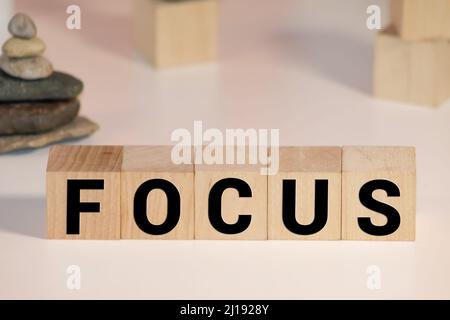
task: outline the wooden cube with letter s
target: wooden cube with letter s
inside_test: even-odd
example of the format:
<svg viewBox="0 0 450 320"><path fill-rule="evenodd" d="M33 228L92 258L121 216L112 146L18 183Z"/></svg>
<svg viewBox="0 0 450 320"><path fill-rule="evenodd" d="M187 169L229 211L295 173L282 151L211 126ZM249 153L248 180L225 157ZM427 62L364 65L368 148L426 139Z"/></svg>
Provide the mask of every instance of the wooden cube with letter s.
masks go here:
<svg viewBox="0 0 450 320"><path fill-rule="evenodd" d="M416 176L415 149L411 147L343 147L342 197L342 234L344 240L384 240L411 241L415 240L416 196Z"/></svg>
<svg viewBox="0 0 450 320"><path fill-rule="evenodd" d="M47 169L47 215L48 239L120 239L120 175L122 156L122 147L116 146L61 146L53 146L50 151Z"/></svg>

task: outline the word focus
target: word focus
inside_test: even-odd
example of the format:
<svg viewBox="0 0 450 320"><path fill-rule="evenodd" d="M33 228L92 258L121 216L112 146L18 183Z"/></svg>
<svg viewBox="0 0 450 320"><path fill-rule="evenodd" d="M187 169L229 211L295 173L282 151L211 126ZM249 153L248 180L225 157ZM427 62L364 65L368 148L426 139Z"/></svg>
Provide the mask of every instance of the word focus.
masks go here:
<svg viewBox="0 0 450 320"><path fill-rule="evenodd" d="M338 147L279 147L279 169L276 175L260 175L260 164L176 164L171 161L171 146L72 146L52 146L49 155L47 170L47 215L48 239L105 239L252 240L382 240L411 241L415 240L416 179L415 149L411 147L376 147L360 146Z"/></svg>

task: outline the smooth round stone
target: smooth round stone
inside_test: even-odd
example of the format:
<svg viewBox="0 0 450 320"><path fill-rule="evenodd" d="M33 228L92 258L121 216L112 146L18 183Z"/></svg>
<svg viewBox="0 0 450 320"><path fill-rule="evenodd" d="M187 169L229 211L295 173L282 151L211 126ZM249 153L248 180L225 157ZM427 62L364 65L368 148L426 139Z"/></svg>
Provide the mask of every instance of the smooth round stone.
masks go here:
<svg viewBox="0 0 450 320"><path fill-rule="evenodd" d="M9 58L3 55L0 60L0 68L5 72L11 76L22 79L27 80L33 80L46 78L50 76L53 72L53 68L51 64L48 60L41 56L34 57L30 58Z"/></svg>
<svg viewBox="0 0 450 320"><path fill-rule="evenodd" d="M44 79L32 81L12 77L0 70L0 102L28 101L51 100L63 100L75 98L83 91L83 83L78 79L68 74L59 72L55 72L49 77Z"/></svg>
<svg viewBox="0 0 450 320"><path fill-rule="evenodd" d="M3 45L2 50L5 55L11 58L22 58L39 56L44 52L46 48L45 43L41 39L36 37L29 39L24 39L13 37L6 41Z"/></svg>
<svg viewBox="0 0 450 320"><path fill-rule="evenodd" d="M57 128L66 124L73 120L78 114L80 107L79 101L76 99L64 101L42 102L7 103L0 103L0 135L23 134L33 134L45 132Z"/></svg>
<svg viewBox="0 0 450 320"><path fill-rule="evenodd" d="M26 14L19 13L15 15L10 21L8 25L8 30L13 36L21 38L28 39L35 37L37 33L36 27L32 19Z"/></svg>

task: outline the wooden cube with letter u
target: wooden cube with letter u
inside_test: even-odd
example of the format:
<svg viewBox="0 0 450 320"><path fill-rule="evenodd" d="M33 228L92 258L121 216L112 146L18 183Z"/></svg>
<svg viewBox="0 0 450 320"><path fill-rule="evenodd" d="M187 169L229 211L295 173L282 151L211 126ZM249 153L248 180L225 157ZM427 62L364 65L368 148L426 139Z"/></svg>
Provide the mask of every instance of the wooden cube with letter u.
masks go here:
<svg viewBox="0 0 450 320"><path fill-rule="evenodd" d="M156 68L161 68L210 60L215 59L217 52L218 13L217 0L135 0L134 31L135 41L138 47Z"/></svg>
<svg viewBox="0 0 450 320"><path fill-rule="evenodd" d="M341 240L341 147L279 147L279 172L275 175L268 177L268 228L269 240Z"/></svg>
<svg viewBox="0 0 450 320"><path fill-rule="evenodd" d="M47 216L48 238L53 239L120 239L120 175L122 156L122 147L116 146L68 146L63 145L51 147L47 169Z"/></svg>
<svg viewBox="0 0 450 320"><path fill-rule="evenodd" d="M344 240L384 240L411 241L415 240L416 196L416 178L415 149L411 147L343 147L342 197L342 234Z"/></svg>
<svg viewBox="0 0 450 320"><path fill-rule="evenodd" d="M169 146L125 146L123 152L121 191L121 239L139 239L192 240L194 236L194 164L176 164L171 157L173 148Z"/></svg>

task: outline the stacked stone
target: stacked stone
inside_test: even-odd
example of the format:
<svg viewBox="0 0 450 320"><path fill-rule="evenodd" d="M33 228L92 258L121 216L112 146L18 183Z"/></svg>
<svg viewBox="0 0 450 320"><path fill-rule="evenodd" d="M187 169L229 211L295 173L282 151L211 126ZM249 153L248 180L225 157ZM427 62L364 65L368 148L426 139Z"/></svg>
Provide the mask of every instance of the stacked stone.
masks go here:
<svg viewBox="0 0 450 320"><path fill-rule="evenodd" d="M71 75L54 71L51 63L43 55L47 45L37 36L37 29L32 19L24 14L16 14L9 23L8 29L12 37L3 44L0 62L0 153L30 147L38 147L69 138L75 138L91 134L97 129L97 125L82 117L77 117L80 107L78 97L83 89L83 83Z"/></svg>
<svg viewBox="0 0 450 320"><path fill-rule="evenodd" d="M12 34L12 38L5 42L2 48L3 54L1 64L2 70L11 76L26 80L35 80L49 77L54 72L51 64L48 60L41 56L44 52L46 48L45 44L40 38L36 37L37 30L33 21L27 16L23 14L18 14L13 17L8 26L8 31Z"/></svg>

